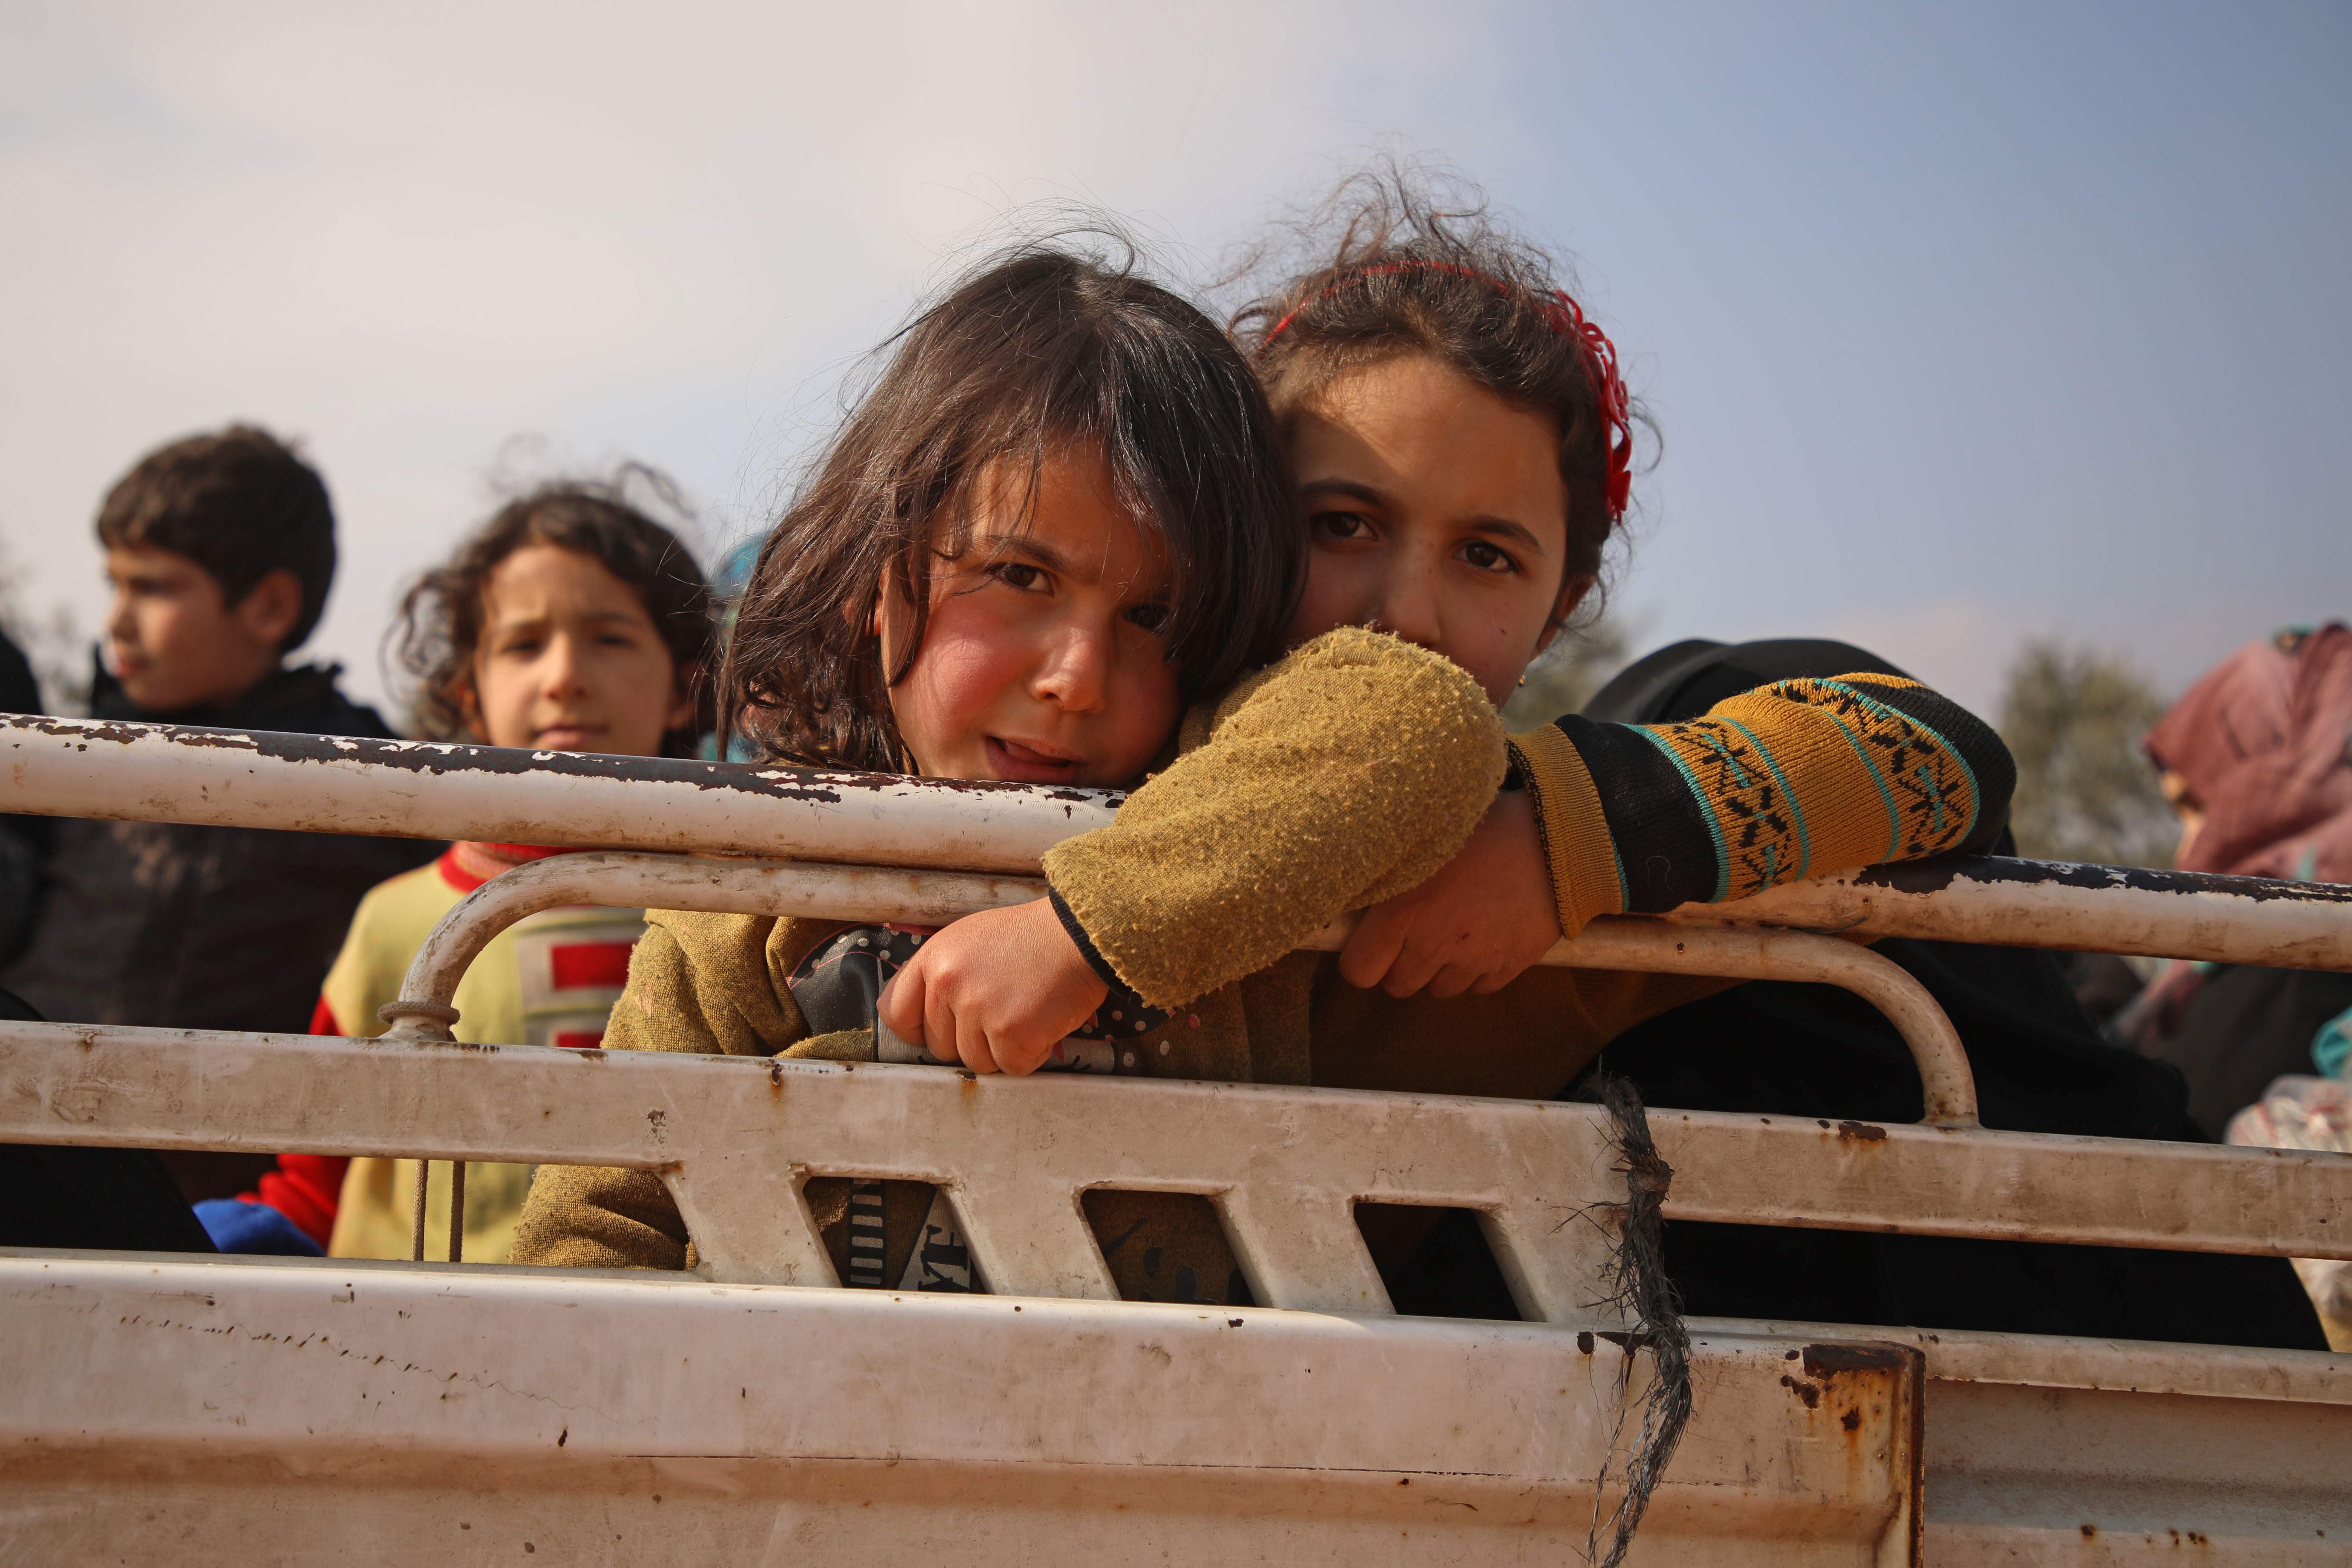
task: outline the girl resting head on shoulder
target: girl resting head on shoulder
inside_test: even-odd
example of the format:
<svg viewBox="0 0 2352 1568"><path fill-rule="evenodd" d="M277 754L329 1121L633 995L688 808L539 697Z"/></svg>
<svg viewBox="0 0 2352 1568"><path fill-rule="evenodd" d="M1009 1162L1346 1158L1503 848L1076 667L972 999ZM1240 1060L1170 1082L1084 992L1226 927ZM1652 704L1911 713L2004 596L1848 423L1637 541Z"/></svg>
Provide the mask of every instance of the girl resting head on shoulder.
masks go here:
<svg viewBox="0 0 2352 1568"><path fill-rule="evenodd" d="M1341 625L1374 626L1442 652L1474 675L1498 707L1596 587L1606 546L1631 500L1633 405L1609 339L1559 284L1563 265L1491 224L1478 209L1450 214L1400 175L1360 174L1334 196L1328 254L1236 315L1232 331L1259 374L1289 447L1310 537L1310 571L1289 631L1294 644Z"/></svg>
<svg viewBox="0 0 2352 1568"><path fill-rule="evenodd" d="M1498 706L1588 601L1631 498L1633 425L1648 421L1625 389L1614 345L1566 288L1566 266L1486 216L1482 198L1444 202L1391 168L1346 181L1308 235L1315 259L1235 315L1232 333L1259 374L1289 447L1310 538L1307 583L1288 633L1294 645L1344 625L1375 626L1444 655L1469 672ZM1418 889L1370 910L1342 953L1340 973L1398 996L1496 992L1592 916L1738 898L1812 873L1981 846L2000 829L2014 769L1990 727L1911 681L1858 675L1826 682L1780 681L1679 726L1606 726L1573 715L1513 741L1514 779L1456 859Z"/></svg>

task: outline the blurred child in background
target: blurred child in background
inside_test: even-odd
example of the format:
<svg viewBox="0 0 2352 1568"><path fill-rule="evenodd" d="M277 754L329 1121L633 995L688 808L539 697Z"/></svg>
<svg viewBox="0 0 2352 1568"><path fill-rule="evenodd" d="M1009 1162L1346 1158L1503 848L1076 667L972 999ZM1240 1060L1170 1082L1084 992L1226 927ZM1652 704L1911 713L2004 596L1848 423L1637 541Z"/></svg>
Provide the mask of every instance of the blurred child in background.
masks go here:
<svg viewBox="0 0 2352 1568"><path fill-rule="evenodd" d="M48 1020L207 1029L299 1032L352 911L369 887L425 858L425 847L397 839L163 823L58 818L51 828L30 932L0 981ZM114 595L90 704L94 719L380 738L393 734L377 713L344 697L333 665L287 666L285 659L318 626L336 567L335 523L321 477L286 445L260 428L236 426L169 444L145 456L107 494L96 524ZM192 1200L235 1192L268 1163L251 1156L173 1152L163 1157Z"/></svg>
<svg viewBox="0 0 2352 1568"><path fill-rule="evenodd" d="M404 606L402 662L419 680L417 726L431 737L532 750L689 757L706 728L703 692L715 639L711 596L702 573L679 538L629 503L630 484L643 482L674 506L667 480L630 468L614 484L554 483L510 503L409 593ZM642 911L581 906L545 911L502 931L475 962L456 993L457 1037L468 1042L593 1047L601 1044L610 1006L625 982L631 951L644 929ZM415 1161L289 1154L244 1198L199 1209L224 1250L327 1251L337 1257L405 1258L411 1255ZM529 846L458 841L429 864L382 883L363 899L317 1003L312 1033L370 1037L384 1030L376 1009L396 997L411 958L436 924L465 894L511 867L562 851ZM478 1163L467 1167L462 1252L469 1261L503 1262L529 1183L528 1166ZM434 1165L427 1256L447 1257L447 1165Z"/></svg>

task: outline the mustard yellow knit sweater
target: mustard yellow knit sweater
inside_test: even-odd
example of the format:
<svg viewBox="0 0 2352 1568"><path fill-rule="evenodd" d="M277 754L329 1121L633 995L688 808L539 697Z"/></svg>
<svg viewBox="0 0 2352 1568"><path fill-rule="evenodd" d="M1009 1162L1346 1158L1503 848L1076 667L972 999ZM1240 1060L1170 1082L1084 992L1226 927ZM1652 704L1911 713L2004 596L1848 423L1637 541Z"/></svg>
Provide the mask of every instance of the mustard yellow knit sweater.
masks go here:
<svg viewBox="0 0 2352 1568"><path fill-rule="evenodd" d="M1178 761L1130 796L1113 826L1056 846L1045 861L1055 900L1105 976L1174 1014L1118 1048L1121 1074L1519 1097L1553 1095L1625 1027L1728 984L1694 978L1538 968L1493 995L1398 1000L1340 982L1329 955L1293 952L1296 942L1336 916L1416 885L1454 853L1486 809L1506 768L1534 795L1564 931L1598 914L1747 895L1810 872L1969 847L2006 813L2010 762L1989 728L1916 684L1877 677L1786 683L1734 698L1687 724L1622 727L1571 718L1507 743L1475 684L1444 658L1372 633L1345 629L1320 639L1185 720ZM791 976L842 923L652 910L606 1037L607 1047L873 1060L871 1028L814 1034L792 997ZM516 1239L516 1261L572 1266L686 1268L691 1245L675 1205L651 1172L548 1166L541 1170ZM1246 1293L1207 1205L1165 1194L1102 1194L1088 1210L1121 1290L1131 1299L1238 1300ZM887 1183L887 1280L900 1279L929 1196L919 1184ZM812 1183L809 1197L840 1260L849 1183Z"/></svg>

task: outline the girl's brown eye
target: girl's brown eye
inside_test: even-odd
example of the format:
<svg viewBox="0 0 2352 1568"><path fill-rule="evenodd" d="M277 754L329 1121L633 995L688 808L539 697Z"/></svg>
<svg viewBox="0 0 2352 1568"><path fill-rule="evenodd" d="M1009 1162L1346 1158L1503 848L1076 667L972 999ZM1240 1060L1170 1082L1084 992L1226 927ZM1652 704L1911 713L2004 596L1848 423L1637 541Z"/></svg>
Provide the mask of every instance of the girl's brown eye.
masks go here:
<svg viewBox="0 0 2352 1568"><path fill-rule="evenodd" d="M1371 531L1370 520L1361 513L1344 511L1324 511L1312 514L1309 520L1310 531L1319 536L1338 540L1358 539L1369 536Z"/></svg>
<svg viewBox="0 0 2352 1568"><path fill-rule="evenodd" d="M1156 633L1164 629L1170 616L1169 607L1163 605L1150 604L1134 606L1127 611L1126 616L1129 622L1148 631Z"/></svg>
<svg viewBox="0 0 2352 1568"><path fill-rule="evenodd" d="M1475 541L1463 547L1462 557L1466 563L1483 571L1495 572L1517 572L1518 563L1511 556L1493 544L1481 541Z"/></svg>
<svg viewBox="0 0 2352 1568"><path fill-rule="evenodd" d="M1042 569L1033 565L1016 562L1000 563L994 570L999 580L1014 588L1025 590L1039 585L1045 576Z"/></svg>

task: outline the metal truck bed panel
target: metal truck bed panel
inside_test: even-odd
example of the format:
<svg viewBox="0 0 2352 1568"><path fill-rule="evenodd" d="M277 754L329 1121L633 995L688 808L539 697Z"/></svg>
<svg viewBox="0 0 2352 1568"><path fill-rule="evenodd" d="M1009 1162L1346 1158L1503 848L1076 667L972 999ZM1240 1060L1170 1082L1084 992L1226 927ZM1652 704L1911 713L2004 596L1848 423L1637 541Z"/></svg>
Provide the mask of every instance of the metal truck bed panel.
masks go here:
<svg viewBox="0 0 2352 1568"><path fill-rule="evenodd" d="M1620 1411L1625 1353L1611 1336L1538 1325L998 1297L952 1297L488 1268L15 1253L0 1259L0 1561L510 1562L524 1554L589 1563L1015 1562L1090 1555L1111 1561L1558 1563L1582 1551ZM1701 1410L1645 1520L1636 1562L1774 1563L1903 1563L1916 1516L1921 1354L1914 1346L1721 1333L1694 1346Z"/></svg>

